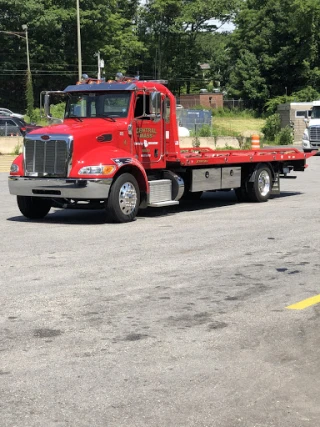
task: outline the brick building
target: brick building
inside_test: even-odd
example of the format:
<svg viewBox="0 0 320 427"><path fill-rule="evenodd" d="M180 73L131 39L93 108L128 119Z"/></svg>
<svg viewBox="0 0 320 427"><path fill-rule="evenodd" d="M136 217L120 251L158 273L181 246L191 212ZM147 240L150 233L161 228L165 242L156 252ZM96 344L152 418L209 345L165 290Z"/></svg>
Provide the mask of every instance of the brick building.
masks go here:
<svg viewBox="0 0 320 427"><path fill-rule="evenodd" d="M190 108L194 108L196 106L200 105L206 108L223 108L223 93L215 93L205 92L203 93L184 95L180 95L179 102L186 109Z"/></svg>

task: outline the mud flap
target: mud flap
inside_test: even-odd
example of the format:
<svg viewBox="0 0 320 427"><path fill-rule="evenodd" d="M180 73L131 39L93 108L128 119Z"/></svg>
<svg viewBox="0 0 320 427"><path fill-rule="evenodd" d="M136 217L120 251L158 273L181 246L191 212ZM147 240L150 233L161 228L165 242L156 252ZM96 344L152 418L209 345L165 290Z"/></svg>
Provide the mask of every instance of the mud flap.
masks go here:
<svg viewBox="0 0 320 427"><path fill-rule="evenodd" d="M280 180L279 173L274 173L273 181L272 185L272 189L270 194L273 195L279 195L280 193Z"/></svg>

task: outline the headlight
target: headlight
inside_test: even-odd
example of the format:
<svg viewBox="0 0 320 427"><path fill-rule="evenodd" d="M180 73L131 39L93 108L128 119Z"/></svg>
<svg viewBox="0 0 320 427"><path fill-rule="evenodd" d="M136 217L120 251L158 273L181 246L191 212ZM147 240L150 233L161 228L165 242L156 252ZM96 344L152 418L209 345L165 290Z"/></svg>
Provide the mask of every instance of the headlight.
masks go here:
<svg viewBox="0 0 320 427"><path fill-rule="evenodd" d="M302 139L306 141L309 141L309 134L308 130L305 130L303 135Z"/></svg>
<svg viewBox="0 0 320 427"><path fill-rule="evenodd" d="M97 166L87 166L80 169L78 173L80 175L109 175L113 173L115 171L116 167L112 165L101 165Z"/></svg>
<svg viewBox="0 0 320 427"><path fill-rule="evenodd" d="M13 163L12 165L11 163L10 171L11 173L15 173L19 172L19 167L18 165Z"/></svg>

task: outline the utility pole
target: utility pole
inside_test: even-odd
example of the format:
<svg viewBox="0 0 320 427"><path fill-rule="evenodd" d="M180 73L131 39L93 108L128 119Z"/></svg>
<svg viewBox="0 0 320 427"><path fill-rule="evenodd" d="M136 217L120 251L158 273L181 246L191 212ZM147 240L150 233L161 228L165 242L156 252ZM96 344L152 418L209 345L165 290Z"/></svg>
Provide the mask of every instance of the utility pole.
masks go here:
<svg viewBox="0 0 320 427"><path fill-rule="evenodd" d="M28 33L28 28L27 24L23 24L25 25L22 25L22 28L25 32L26 45L27 59L27 67L29 78L31 75L30 63L29 50Z"/></svg>

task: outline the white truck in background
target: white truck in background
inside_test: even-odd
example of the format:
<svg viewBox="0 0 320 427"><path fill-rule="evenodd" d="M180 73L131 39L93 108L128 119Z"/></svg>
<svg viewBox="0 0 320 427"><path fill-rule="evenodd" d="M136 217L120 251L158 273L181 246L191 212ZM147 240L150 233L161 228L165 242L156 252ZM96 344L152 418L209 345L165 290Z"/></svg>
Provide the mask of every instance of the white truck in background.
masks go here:
<svg viewBox="0 0 320 427"><path fill-rule="evenodd" d="M313 104L310 118L305 117L306 128L303 135L302 140L302 147L304 152L310 152L313 150L320 150L320 100L312 102Z"/></svg>

